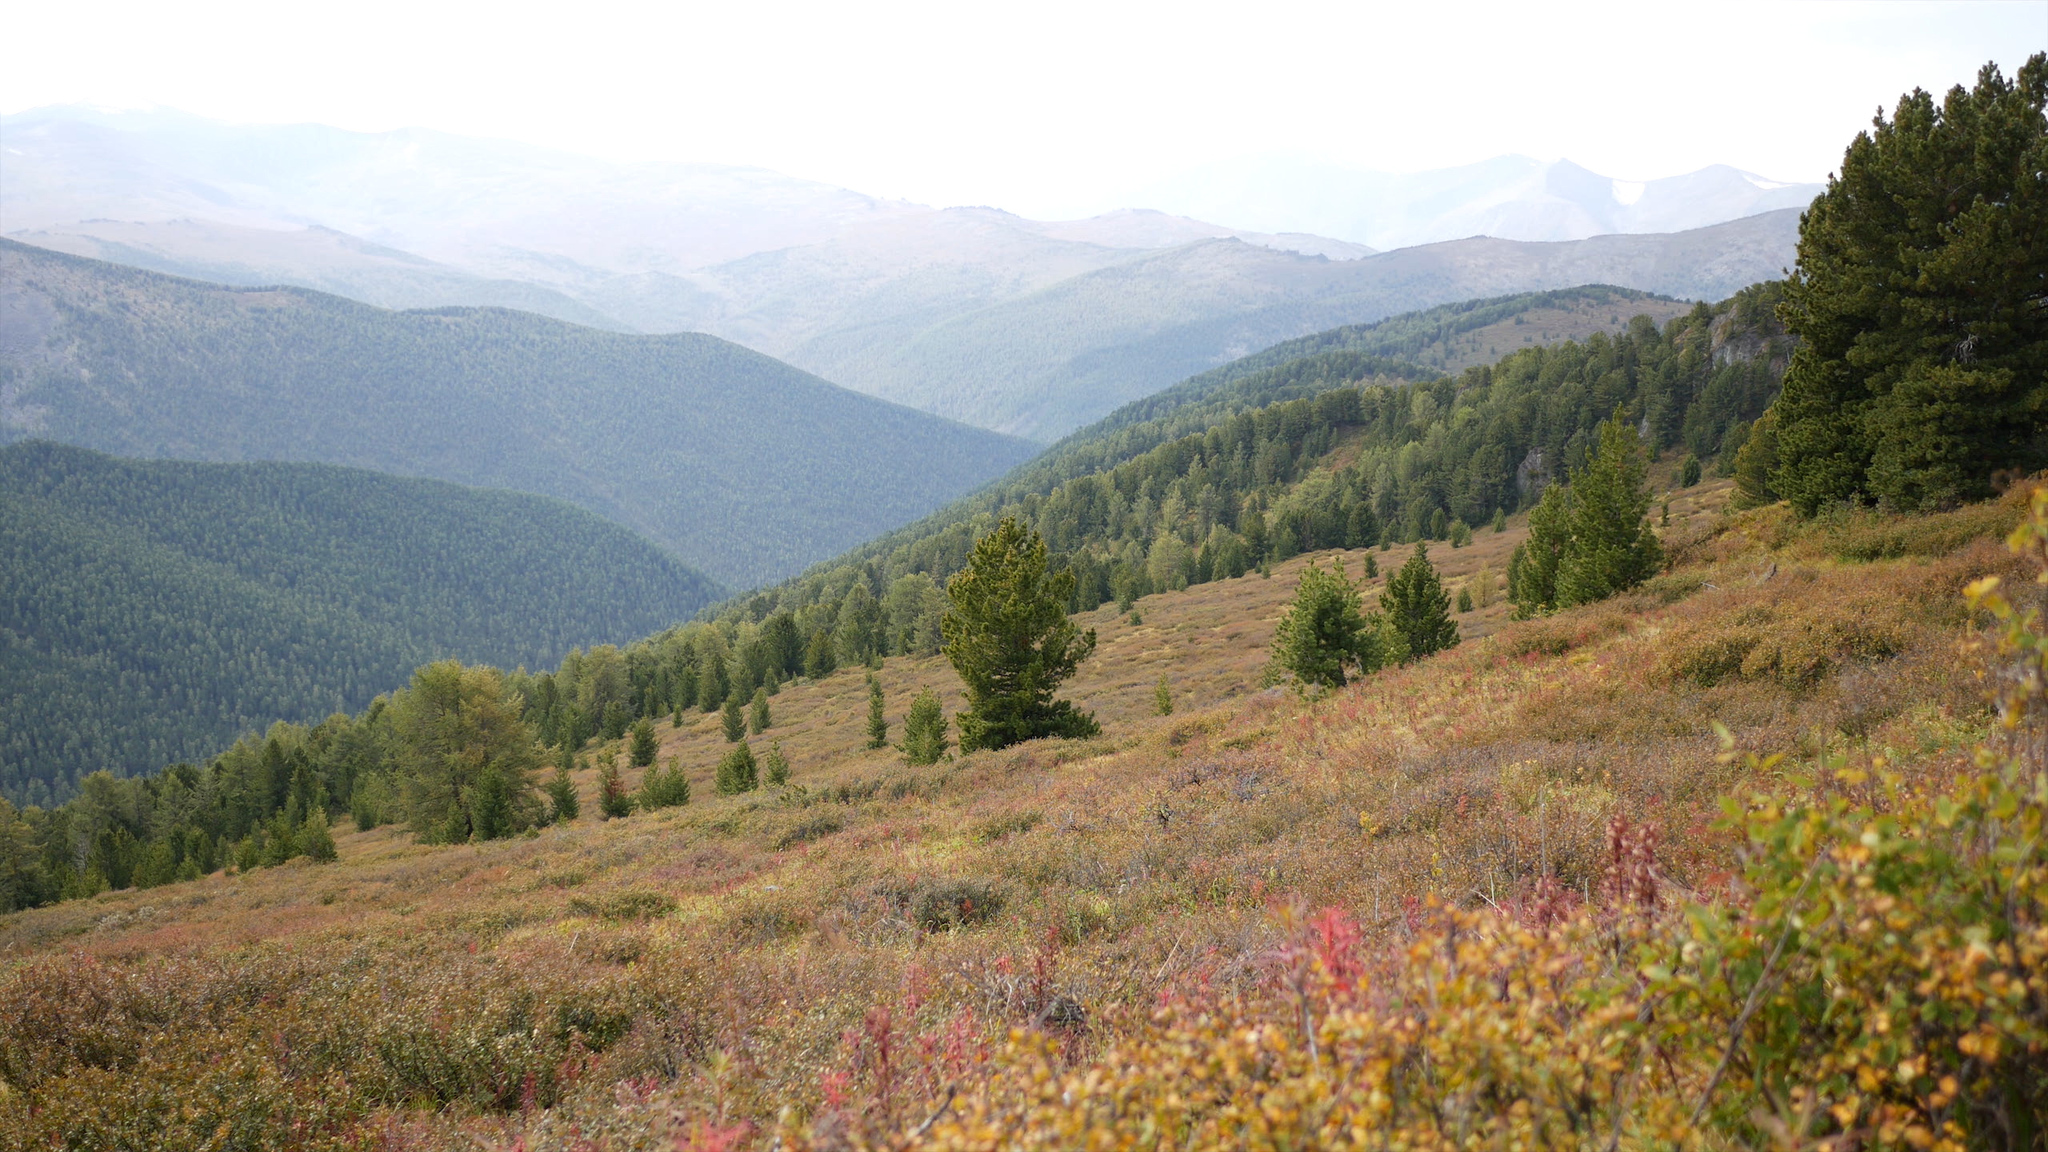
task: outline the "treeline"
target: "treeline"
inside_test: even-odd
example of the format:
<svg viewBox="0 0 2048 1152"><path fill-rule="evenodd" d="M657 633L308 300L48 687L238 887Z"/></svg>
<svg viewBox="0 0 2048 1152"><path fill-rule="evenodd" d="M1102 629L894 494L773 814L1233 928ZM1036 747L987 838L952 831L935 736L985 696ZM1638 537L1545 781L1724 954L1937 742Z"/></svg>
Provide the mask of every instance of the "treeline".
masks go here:
<svg viewBox="0 0 2048 1152"><path fill-rule="evenodd" d="M553 666L575 645L647 633L695 613L720 593L712 582L626 530L557 500L329 466L122 460L67 446L32 441L0 449L0 740L0 796L45 808L68 798L95 769L128 776L208 755L254 727L360 709L423 664L446 656L507 666Z"/></svg>
<svg viewBox="0 0 2048 1152"><path fill-rule="evenodd" d="M123 779L102 771L86 776L76 798L61 807L19 809L0 799L0 912L129 887L145 888L195 878L229 867L247 870L296 858L333 859L332 822L348 816L362 829L403 822L425 843L497 839L548 822L559 813L535 789L542 752L522 707L523 677L445 660L416 670L407 687L377 698L357 716L338 713L313 726L279 722L263 735L248 735L203 766L183 762L151 776Z"/></svg>
<svg viewBox="0 0 2048 1152"><path fill-rule="evenodd" d="M727 604L714 615L720 634L738 637L773 628L807 650L850 656L932 652L939 584L962 566L974 539L1002 515L1017 515L1037 529L1076 578L1071 611L1232 576L1312 550L1459 538L1473 528L1530 506L1550 482L1587 465L1601 422L1620 410L1653 451L1677 448L1725 469L1775 392L1790 348L1773 315L1780 286L1767 283L1659 327L1641 316L1620 334L1518 351L1495 364L1424 382L1388 381L1377 363L1353 363L1370 381L1344 380L1345 353L1326 353L1234 384L1311 393L1223 417L1203 430L1169 439L1088 473L1033 487L1021 479L794 581ZM1144 437L1146 426L1131 426L1113 437Z"/></svg>

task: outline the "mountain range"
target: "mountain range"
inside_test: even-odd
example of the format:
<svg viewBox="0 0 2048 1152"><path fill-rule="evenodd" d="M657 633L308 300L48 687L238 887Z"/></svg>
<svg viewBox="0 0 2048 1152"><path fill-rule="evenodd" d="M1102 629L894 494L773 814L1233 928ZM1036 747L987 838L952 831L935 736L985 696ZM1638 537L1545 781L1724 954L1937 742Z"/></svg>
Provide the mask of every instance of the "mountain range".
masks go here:
<svg viewBox="0 0 2048 1152"><path fill-rule="evenodd" d="M848 391L717 337L688 333L657 336L608 332L498 308L397 312L298 288L235 288L186 280L0 240L0 442L37 436L121 455L215 461L273 460L323 462L559 497L637 531L722 583L744 586L793 571L914 518L1002 473L1034 451L1030 444Z"/></svg>
<svg viewBox="0 0 2048 1152"><path fill-rule="evenodd" d="M1260 232L1157 211L1129 209L1079 221L1040 222L988 207L927 208L753 169L700 164L621 164L420 130L365 134L314 125L239 127L169 112L113 113L57 107L0 118L8 160L0 204L11 237L48 248L235 285L296 284L394 308L479 304L517 308L597 328L716 334L845 386L979 426L1047 442L1179 379L1283 339L1458 300L1596 282L1712 300L1789 265L1801 192L1710 173L1648 184L1620 209L1597 202L1631 194L1586 173L1514 159L1384 184L1360 211L1407 213L1395 239L1439 241L1398 250L1286 228ZM1549 242L1502 239L1515 212L1555 215L1570 200L1568 234L1701 224L1701 229Z"/></svg>
<svg viewBox="0 0 2048 1152"><path fill-rule="evenodd" d="M1545 162L1521 156L1502 156L1468 165L1409 174L1377 172L1296 157L1266 156L1213 162L1144 189L1144 202L1165 210L1264 228L1315 232L1387 249L1480 235L1512 240L1563 241L1608 234L1685 231L1769 211L1807 206L1823 185L1777 181L1722 164L1663 179L1632 181L1596 174L1568 160Z"/></svg>

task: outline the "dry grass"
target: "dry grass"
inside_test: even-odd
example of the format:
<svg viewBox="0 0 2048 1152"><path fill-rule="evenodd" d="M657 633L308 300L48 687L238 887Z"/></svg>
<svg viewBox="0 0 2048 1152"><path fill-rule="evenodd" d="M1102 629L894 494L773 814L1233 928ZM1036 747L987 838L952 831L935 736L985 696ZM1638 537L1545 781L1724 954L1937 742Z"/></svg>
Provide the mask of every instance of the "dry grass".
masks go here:
<svg viewBox="0 0 2048 1152"><path fill-rule="evenodd" d="M1661 827L1660 884L1703 891L1726 880L1732 842L1714 827L1717 796L1758 782L1719 758L1711 724L1727 723L1743 747L1801 755L1855 743L1931 773L1955 764L1984 721L1957 645L1953 589L2001 555L1975 536L1939 553L1851 564L1765 513L1726 517L1724 483L1678 494L1666 536L1687 567L1626 598L1548 620L1511 624L1501 600L1461 618L1464 645L1312 703L1259 685L1269 638L1306 556L1258 575L1143 599L1137 626L1110 608L1086 616L1102 640L1070 693L1104 723L1100 740L1039 743L912 770L894 751L865 751L866 689L861 669L786 688L773 700L776 738L795 766L790 788L714 798L709 771L726 746L714 715L662 730L662 750L692 771L696 803L608 823L587 819L506 843L425 849L393 829L336 834L340 859L94 898L0 918L0 979L19 992L73 967L135 992L134 1027L183 1052L239 1051L287 1097L338 1076L351 1084L334 1139L374 1129L390 1146L459 1147L524 1138L528 1147L645 1147L676 1108L721 1122L767 1124L786 1106L808 1114L875 1058L862 1039L882 1010L926 1070L971 1067L1007 1029L1078 1014L1096 1023L1079 1044L1113 1040L1114 1020L1184 980L1251 981L1295 906L1345 906L1371 934L1397 933L1419 897L1475 908L1524 896L1546 870L1570 890L1592 891L1611 815ZM958 708L958 683L941 661L889 660L881 671L895 737L911 696L929 686ZM1483 569L1503 574L1521 528L1431 550L1452 587ZM119 1059L69 1055L37 1075L78 1092ZM0 1049L43 1031L83 1036L72 1016L0 1021ZM1153 686L1164 670L1178 699L1174 716L1153 715Z"/></svg>

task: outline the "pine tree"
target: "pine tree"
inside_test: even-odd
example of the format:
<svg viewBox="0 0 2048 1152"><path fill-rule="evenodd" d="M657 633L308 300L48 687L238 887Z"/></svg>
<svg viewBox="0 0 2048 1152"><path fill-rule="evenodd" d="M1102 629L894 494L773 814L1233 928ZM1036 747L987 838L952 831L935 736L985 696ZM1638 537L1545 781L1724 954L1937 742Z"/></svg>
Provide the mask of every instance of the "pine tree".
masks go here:
<svg viewBox="0 0 2048 1152"><path fill-rule="evenodd" d="M1471 528L1461 519L1456 519L1451 522L1448 532L1449 541L1454 549L1465 547L1471 543Z"/></svg>
<svg viewBox="0 0 2048 1152"><path fill-rule="evenodd" d="M721 652L714 646L707 644L698 676L698 690L697 703L702 712L708 714L716 711L725 703L730 691L726 662Z"/></svg>
<svg viewBox="0 0 2048 1152"><path fill-rule="evenodd" d="M301 853L316 862L331 862L337 858L336 848L324 810L316 809L307 816L297 835L297 845Z"/></svg>
<svg viewBox="0 0 2048 1152"><path fill-rule="evenodd" d="M910 765L923 766L937 763L945 754L948 746L947 721L940 698L936 692L926 688L915 698L905 720L903 750Z"/></svg>
<svg viewBox="0 0 2048 1152"><path fill-rule="evenodd" d="M631 815L635 802L627 791L620 775L615 755L608 754L599 776L599 791L600 811L605 819L618 819Z"/></svg>
<svg viewBox="0 0 2048 1152"><path fill-rule="evenodd" d="M1957 86L1941 101L1916 88L1849 145L1837 174L1801 219L1797 266L1786 285L1779 317L1798 341L1775 406L1778 464L1768 483L1804 515L1831 503L1881 501L1899 508L1935 507L1988 495L1999 469L2036 469L2048 460L2048 308L2041 307L2043 279L2048 279L2048 181L2048 54L2035 53L2009 83L1993 63L1982 68L1972 91Z"/></svg>
<svg viewBox="0 0 2048 1152"><path fill-rule="evenodd" d="M1046 544L1036 531L1007 516L975 544L966 567L952 577L946 589L952 606L943 621L944 651L963 681L970 706L959 718L962 750L1001 748L1020 741L1047 736L1084 737L1100 731L1092 716L1053 696L1058 687L1095 648L1095 631L1081 632L1064 613L1075 582L1071 569L1048 573Z"/></svg>
<svg viewBox="0 0 2048 1152"><path fill-rule="evenodd" d="M1775 410L1767 410L1750 428L1747 437L1735 454L1732 471L1735 483L1730 505L1736 511L1773 504L1781 497L1771 486L1771 475L1779 468L1775 416Z"/></svg>
<svg viewBox="0 0 2048 1152"><path fill-rule="evenodd" d="M813 681L824 679L836 669L833 638L829 630L820 627L812 632L807 643L803 673Z"/></svg>
<svg viewBox="0 0 2048 1152"><path fill-rule="evenodd" d="M658 751L658 742L652 721L642 718L632 726L629 762L633 767L648 767L654 764Z"/></svg>
<svg viewBox="0 0 2048 1152"><path fill-rule="evenodd" d="M1380 598L1381 611L1401 636L1409 652L1409 659L1418 659L1455 646L1459 640L1457 624L1451 617L1449 596L1443 590L1439 576L1427 556L1426 544L1418 542L1414 553L1398 572L1390 576Z"/></svg>
<svg viewBox="0 0 2048 1152"><path fill-rule="evenodd" d="M1569 485L1570 509L1567 521L1567 541L1557 570L1556 595L1560 608L1594 602L1636 585L1655 574L1662 562L1662 549L1647 519L1651 496L1645 484L1647 463L1633 424L1617 409L1613 417L1599 427L1599 446L1585 467L1572 475Z"/></svg>
<svg viewBox="0 0 2048 1152"><path fill-rule="evenodd" d="M757 688L753 698L749 718L749 726L752 733L757 735L767 730L772 725L768 688Z"/></svg>
<svg viewBox="0 0 2048 1152"><path fill-rule="evenodd" d="M1682 488L1692 488L1701 482L1703 471L1701 462L1696 454L1688 453L1681 462L1679 482Z"/></svg>
<svg viewBox="0 0 2048 1152"><path fill-rule="evenodd" d="M1469 584L1460 586L1456 601L1456 611L1460 614L1469 613L1474 610L1474 600Z"/></svg>
<svg viewBox="0 0 2048 1152"><path fill-rule="evenodd" d="M580 800L573 780L566 765L558 763L554 774L547 784L545 789L550 801L552 823L561 823L574 820L580 815Z"/></svg>
<svg viewBox="0 0 2048 1152"><path fill-rule="evenodd" d="M1156 715L1164 716L1171 715L1174 709L1173 693L1168 675L1162 671L1155 685L1154 699Z"/></svg>
<svg viewBox="0 0 2048 1152"><path fill-rule="evenodd" d="M1505 533L1507 517L1505 510L1496 508L1492 522L1493 531L1497 534Z"/></svg>
<svg viewBox="0 0 2048 1152"><path fill-rule="evenodd" d="M1377 670L1383 663L1376 620L1368 620L1362 612L1360 595L1339 560L1328 570L1312 560L1303 570L1291 605L1277 626L1272 643L1273 661L1303 684L1318 688L1338 688L1348 684L1347 667L1362 675Z"/></svg>
<svg viewBox="0 0 2048 1152"><path fill-rule="evenodd" d="M1529 514L1529 538L1512 553L1508 570L1508 595L1515 605L1514 615L1519 619L1527 619L1553 610L1557 604L1557 571L1569 540L1570 498L1563 484L1553 483L1546 487L1539 503Z"/></svg>
<svg viewBox="0 0 2048 1152"><path fill-rule="evenodd" d="M753 791L758 787L757 766L749 745L741 741L717 765L714 781L716 789L720 794L731 795Z"/></svg>
<svg viewBox="0 0 2048 1152"><path fill-rule="evenodd" d="M779 741L774 741L764 760L765 779L769 785L779 787L787 783L790 772L790 765L780 747Z"/></svg>
<svg viewBox="0 0 2048 1152"><path fill-rule="evenodd" d="M884 709L885 703L883 690L878 678L871 674L867 678L869 701L867 725L867 748L871 750L886 747L888 727Z"/></svg>
<svg viewBox="0 0 2048 1152"><path fill-rule="evenodd" d="M687 805L691 798L691 786L677 756L671 756L666 768L652 768L643 778L637 797L637 807L644 811Z"/></svg>
<svg viewBox="0 0 2048 1152"><path fill-rule="evenodd" d="M737 693L728 696L722 710L722 728L727 742L739 742L746 733L746 717Z"/></svg>

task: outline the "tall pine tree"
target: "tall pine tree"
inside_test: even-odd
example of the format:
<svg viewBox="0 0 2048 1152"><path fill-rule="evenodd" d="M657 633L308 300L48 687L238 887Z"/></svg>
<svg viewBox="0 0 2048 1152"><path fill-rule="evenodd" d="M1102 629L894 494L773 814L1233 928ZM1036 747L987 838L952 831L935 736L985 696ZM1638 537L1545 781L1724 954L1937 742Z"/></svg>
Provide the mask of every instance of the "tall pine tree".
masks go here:
<svg viewBox="0 0 2048 1152"><path fill-rule="evenodd" d="M1799 342L1775 406L1778 464L1769 485L1807 515L1830 503L1880 501L1900 508L1935 507L1987 495L1999 469L2035 469L2048 462L2048 226L2048 54L2035 53L2009 83L1992 63L1981 69L1974 89L1953 88L1942 101L1916 88L1849 145L1838 173L1802 218L1797 264L1779 314Z"/></svg>

